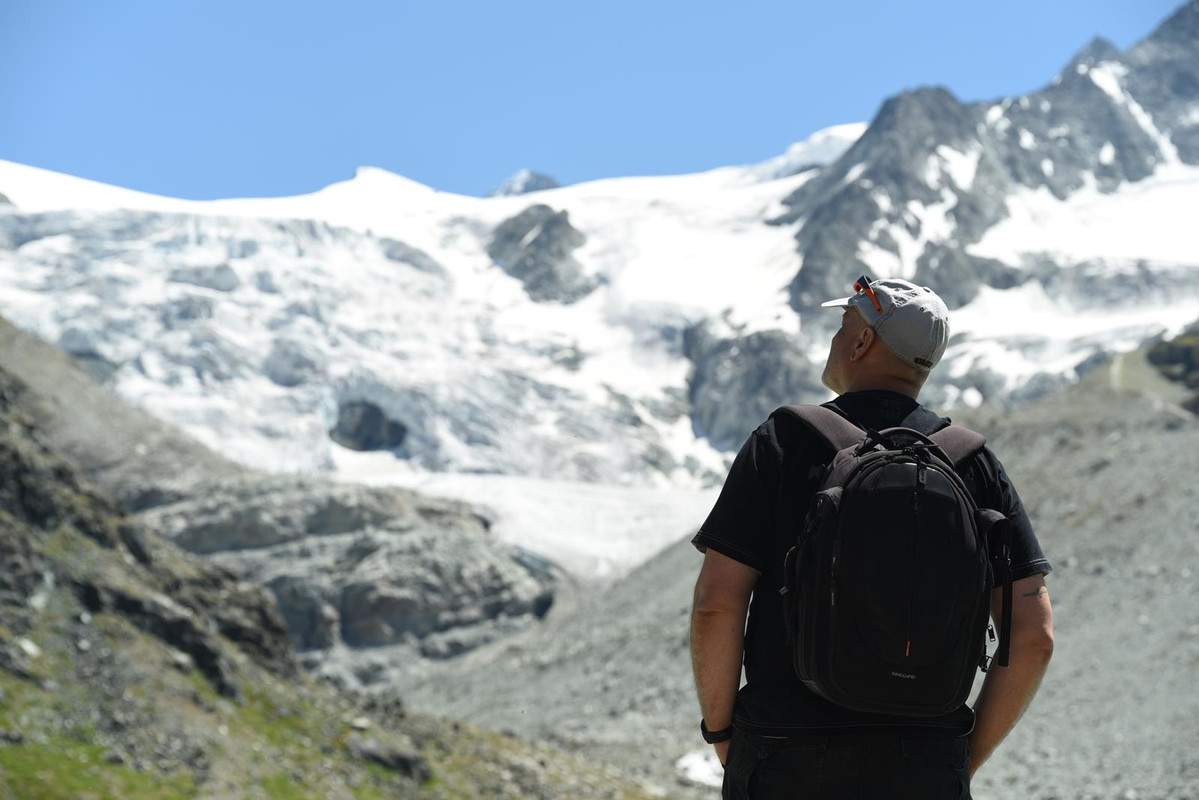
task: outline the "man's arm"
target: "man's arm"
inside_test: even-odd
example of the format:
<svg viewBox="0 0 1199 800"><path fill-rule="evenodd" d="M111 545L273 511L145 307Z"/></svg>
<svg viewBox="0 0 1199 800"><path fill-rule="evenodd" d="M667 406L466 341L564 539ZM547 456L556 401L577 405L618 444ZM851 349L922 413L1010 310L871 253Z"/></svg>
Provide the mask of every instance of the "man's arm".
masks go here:
<svg viewBox="0 0 1199 800"><path fill-rule="evenodd" d="M724 729L732 723L734 703L740 682L745 624L750 598L759 573L755 570L710 548L705 551L705 557L695 588L691 621L691 651L693 670L701 711L708 729L714 731ZM728 741L714 745L721 764L725 762L729 745Z"/></svg>
<svg viewBox="0 0 1199 800"><path fill-rule="evenodd" d="M1043 575L1017 580L1013 585L1013 596L1010 665L1005 667L994 664L988 672L975 707L976 725L969 738L972 775L978 770L1020 718L1032 700L1047 669L1054 645L1051 603ZM992 599L992 617L997 621L1001 619L1002 589L995 589Z"/></svg>

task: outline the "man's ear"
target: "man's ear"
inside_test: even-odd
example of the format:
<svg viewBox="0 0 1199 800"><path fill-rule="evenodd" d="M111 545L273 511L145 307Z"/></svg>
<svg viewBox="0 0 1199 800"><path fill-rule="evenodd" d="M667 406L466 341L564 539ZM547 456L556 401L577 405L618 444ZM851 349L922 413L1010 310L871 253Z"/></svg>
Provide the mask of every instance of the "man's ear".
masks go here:
<svg viewBox="0 0 1199 800"><path fill-rule="evenodd" d="M868 353L876 340L876 333L874 329L868 325L863 325L859 331L854 343L854 347L851 353L850 360L855 362L865 357Z"/></svg>

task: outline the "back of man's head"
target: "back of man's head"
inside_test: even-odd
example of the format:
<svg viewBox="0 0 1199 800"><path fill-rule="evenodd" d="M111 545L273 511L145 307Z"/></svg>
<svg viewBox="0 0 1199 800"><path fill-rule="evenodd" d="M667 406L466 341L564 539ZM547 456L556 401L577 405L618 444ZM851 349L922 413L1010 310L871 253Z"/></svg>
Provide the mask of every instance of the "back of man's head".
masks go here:
<svg viewBox="0 0 1199 800"><path fill-rule="evenodd" d="M836 391L849 391L864 388L893 388L915 396L944 353L949 337L948 308L930 288L917 286L903 279L893 278L872 280L863 275L854 285L856 294L824 303L823 307L840 307L851 311L833 343L825 373L825 382ZM873 347L875 341L883 343L884 348Z"/></svg>
<svg viewBox="0 0 1199 800"><path fill-rule="evenodd" d="M927 373L938 363L943 354L949 338L948 308L938 295L928 287L921 287L899 278L872 280L863 275L854 285L856 293L848 297L823 303L823 307L855 308L880 339L901 361Z"/></svg>

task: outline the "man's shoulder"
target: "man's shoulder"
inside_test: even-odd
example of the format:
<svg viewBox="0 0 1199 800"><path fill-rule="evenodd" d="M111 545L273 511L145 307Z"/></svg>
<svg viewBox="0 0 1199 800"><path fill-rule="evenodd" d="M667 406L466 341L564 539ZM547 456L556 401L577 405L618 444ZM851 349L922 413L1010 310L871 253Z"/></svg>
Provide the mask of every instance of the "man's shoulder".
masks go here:
<svg viewBox="0 0 1199 800"><path fill-rule="evenodd" d="M827 443L797 416L779 409L774 412L753 432L752 436L757 438L756 445L761 453L774 459L777 463L818 460L829 456L831 452Z"/></svg>

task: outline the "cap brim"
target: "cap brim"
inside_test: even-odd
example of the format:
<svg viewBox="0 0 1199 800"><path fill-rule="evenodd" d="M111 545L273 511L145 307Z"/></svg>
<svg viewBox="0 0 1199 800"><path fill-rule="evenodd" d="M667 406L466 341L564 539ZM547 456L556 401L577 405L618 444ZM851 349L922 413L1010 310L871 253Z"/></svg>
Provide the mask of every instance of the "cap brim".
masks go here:
<svg viewBox="0 0 1199 800"><path fill-rule="evenodd" d="M852 296L844 298L825 302L821 304L821 308L827 308L836 307L847 308L851 307L851 301L854 297Z"/></svg>

